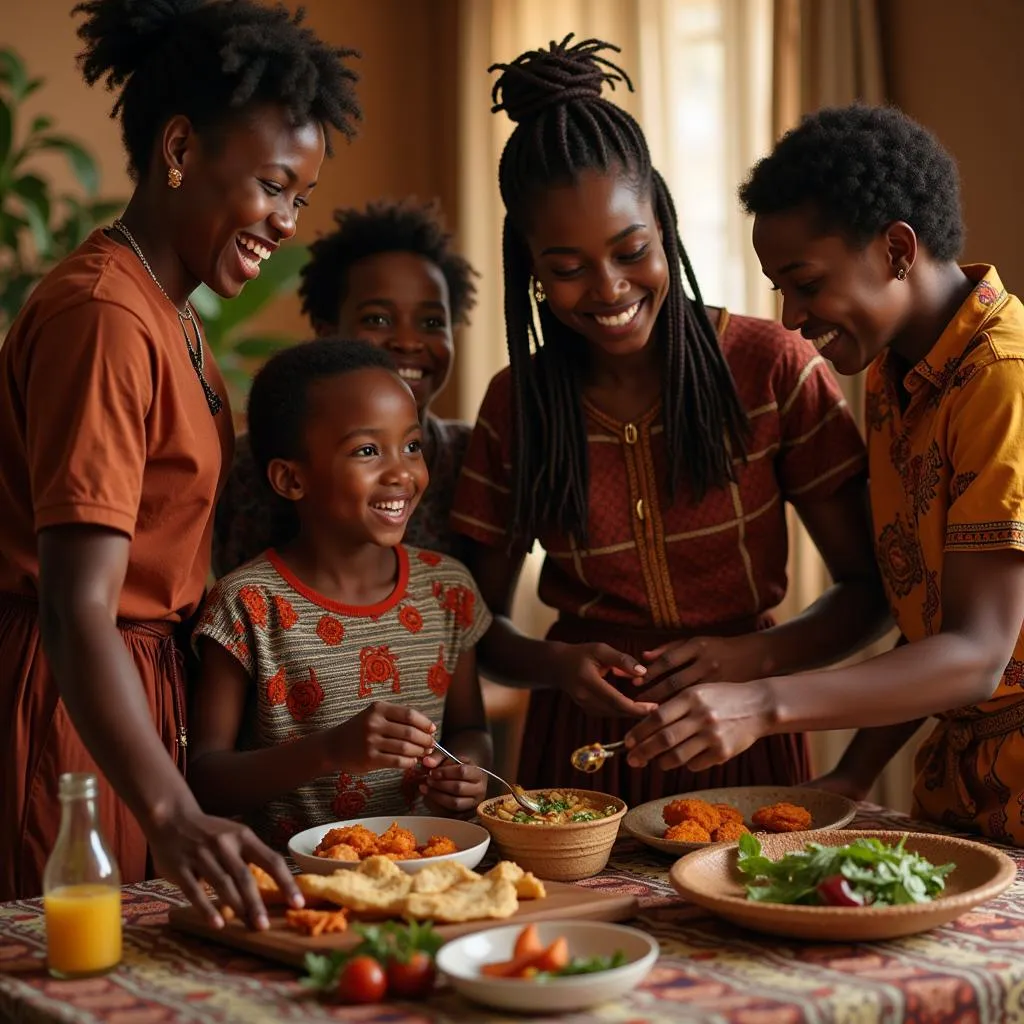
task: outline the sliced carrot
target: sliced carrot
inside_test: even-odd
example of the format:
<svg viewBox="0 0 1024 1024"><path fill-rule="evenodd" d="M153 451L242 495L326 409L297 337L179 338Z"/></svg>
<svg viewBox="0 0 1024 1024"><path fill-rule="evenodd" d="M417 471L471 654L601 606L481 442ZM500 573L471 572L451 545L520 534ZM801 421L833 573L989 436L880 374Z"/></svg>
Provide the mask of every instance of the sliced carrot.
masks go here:
<svg viewBox="0 0 1024 1024"><path fill-rule="evenodd" d="M521 956L517 956L508 961L485 964L481 966L481 974L490 977L519 977L526 968L530 967L537 957L543 955L543 950L539 955L535 950Z"/></svg>
<svg viewBox="0 0 1024 1024"><path fill-rule="evenodd" d="M515 943L514 950L514 957L518 958L532 953L537 954L542 952L544 948L537 931L536 925L530 924L523 928Z"/></svg>
<svg viewBox="0 0 1024 1024"><path fill-rule="evenodd" d="M529 966L538 972L553 972L565 967L569 961L569 952L567 940L563 937L559 937L538 956L532 962Z"/></svg>

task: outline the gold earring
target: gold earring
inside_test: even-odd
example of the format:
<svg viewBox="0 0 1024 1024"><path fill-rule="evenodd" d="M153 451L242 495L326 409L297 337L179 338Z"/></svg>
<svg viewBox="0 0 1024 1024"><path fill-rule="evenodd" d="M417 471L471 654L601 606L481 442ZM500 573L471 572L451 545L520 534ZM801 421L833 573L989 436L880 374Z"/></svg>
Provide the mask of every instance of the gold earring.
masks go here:
<svg viewBox="0 0 1024 1024"><path fill-rule="evenodd" d="M534 279L533 290L534 299L538 305L546 301L546 294L542 284L539 279Z"/></svg>
<svg viewBox="0 0 1024 1024"><path fill-rule="evenodd" d="M183 179L183 173L177 168L172 167L168 168L167 177L167 186L172 189L177 189L181 187Z"/></svg>
<svg viewBox="0 0 1024 1024"><path fill-rule="evenodd" d="M898 269L896 274L897 280L902 281L906 280L908 275L908 271L906 267L900 266Z"/></svg>

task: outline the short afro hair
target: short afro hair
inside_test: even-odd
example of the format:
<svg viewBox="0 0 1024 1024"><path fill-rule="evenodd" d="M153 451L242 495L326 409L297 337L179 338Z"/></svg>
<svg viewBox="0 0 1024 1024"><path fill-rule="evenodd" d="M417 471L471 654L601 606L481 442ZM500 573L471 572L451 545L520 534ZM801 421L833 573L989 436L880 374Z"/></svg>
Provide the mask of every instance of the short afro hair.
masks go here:
<svg viewBox="0 0 1024 1024"><path fill-rule="evenodd" d="M478 275L469 262L452 249L452 236L444 228L439 204L435 201L421 205L411 198L398 202L373 202L364 209L347 208L334 211L336 229L310 244L310 258L302 270L299 294L302 299L302 310L314 325L336 323L339 308L345 297L348 271L352 264L366 257L382 253L405 252L418 255L435 264L442 272L448 285L451 316L454 324L468 323L468 311L475 305L476 287L472 279Z"/></svg>
<svg viewBox="0 0 1024 1024"><path fill-rule="evenodd" d="M784 135L770 155L757 162L738 194L748 214L774 214L809 203L816 208L825 230L838 230L864 246L891 222L906 221L935 260L955 260L962 251L964 231L959 195L959 179L955 161L930 132L895 107L858 105L823 109L803 117L801 124Z"/></svg>
<svg viewBox="0 0 1024 1024"><path fill-rule="evenodd" d="M379 368L394 372L394 364L385 350L364 342L325 338L294 345L275 354L256 374L249 395L247 411L249 444L260 475L265 480L268 466L273 459L295 459L303 456L303 435L309 414L311 386L319 381L364 369Z"/></svg>
<svg viewBox="0 0 1024 1024"><path fill-rule="evenodd" d="M268 5L252 0L85 0L72 9L87 16L77 32L85 46L78 59L89 86L104 78L109 89L119 92L111 116L119 116L131 175L136 180L145 176L157 135L172 115L185 115L201 134L239 117L254 106L271 104L283 107L294 127L314 122L322 125L330 153L330 127L350 138L361 115L353 90L357 75L342 62L356 51L331 47L302 25L303 11L292 14L281 4Z"/></svg>

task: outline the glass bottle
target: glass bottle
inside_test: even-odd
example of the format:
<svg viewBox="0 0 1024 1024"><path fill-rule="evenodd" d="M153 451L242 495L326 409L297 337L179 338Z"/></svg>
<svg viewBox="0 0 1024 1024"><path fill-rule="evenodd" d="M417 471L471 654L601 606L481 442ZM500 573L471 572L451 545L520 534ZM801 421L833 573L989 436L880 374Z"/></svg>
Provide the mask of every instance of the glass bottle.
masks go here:
<svg viewBox="0 0 1024 1024"><path fill-rule="evenodd" d="M46 865L43 880L49 974L59 978L81 978L103 973L115 967L122 958L122 936L120 880L118 867L100 832L96 803L98 784L95 774L70 773L60 776L59 794L62 806L61 824L56 842Z"/></svg>

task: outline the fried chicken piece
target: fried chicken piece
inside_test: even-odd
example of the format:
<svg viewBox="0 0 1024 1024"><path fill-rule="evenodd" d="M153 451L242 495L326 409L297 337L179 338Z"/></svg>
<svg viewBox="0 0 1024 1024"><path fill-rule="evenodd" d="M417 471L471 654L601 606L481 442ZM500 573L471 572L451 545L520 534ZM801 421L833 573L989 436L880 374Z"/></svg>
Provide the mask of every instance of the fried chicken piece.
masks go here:
<svg viewBox="0 0 1024 1024"><path fill-rule="evenodd" d="M732 805L724 803L714 803L711 806L718 811L721 824L732 822L743 824L744 819L742 813L737 808Z"/></svg>
<svg viewBox="0 0 1024 1024"><path fill-rule="evenodd" d="M706 843L711 841L711 837L707 828L693 820L683 820L671 826L664 833L664 838L668 841L693 843L695 842Z"/></svg>
<svg viewBox="0 0 1024 1024"><path fill-rule="evenodd" d="M348 844L344 843L340 843L318 853L317 856L322 858L348 862L358 862L362 859L355 848Z"/></svg>
<svg viewBox="0 0 1024 1024"><path fill-rule="evenodd" d="M397 852L390 852L378 854L392 861L406 861L410 860L421 859L422 855L416 850L411 851Z"/></svg>
<svg viewBox="0 0 1024 1024"><path fill-rule="evenodd" d="M388 828L376 841L376 853L382 855L394 854L400 856L404 859L410 859L407 855L415 853L417 845L416 839L412 832L398 826L397 822L393 822Z"/></svg>
<svg viewBox="0 0 1024 1024"><path fill-rule="evenodd" d="M674 826L687 821L696 823L709 833L721 823L721 816L714 806L700 799L679 799L673 801L664 807L662 814L667 825Z"/></svg>
<svg viewBox="0 0 1024 1024"><path fill-rule="evenodd" d="M711 841L716 842L733 841L738 839L740 835L749 833L749 830L742 821L727 820L723 822L720 826L711 833Z"/></svg>
<svg viewBox="0 0 1024 1024"><path fill-rule="evenodd" d="M370 830L360 825L330 829L323 837L313 853L319 856L324 855L320 852L331 847L343 844L350 846L356 851L359 860L375 853L378 840L377 835Z"/></svg>
<svg viewBox="0 0 1024 1024"><path fill-rule="evenodd" d="M423 858L449 855L457 852L458 848L453 840L449 836L432 835L424 845L418 848L419 853Z"/></svg>
<svg viewBox="0 0 1024 1024"><path fill-rule="evenodd" d="M286 923L288 927L303 934L313 937L323 934L335 934L347 931L347 913L345 909L333 910L288 909L285 914Z"/></svg>
<svg viewBox="0 0 1024 1024"><path fill-rule="evenodd" d="M790 803L782 802L759 808L751 817L752 824L759 829L770 832L777 833L801 831L810 827L812 818L811 813L804 807Z"/></svg>

